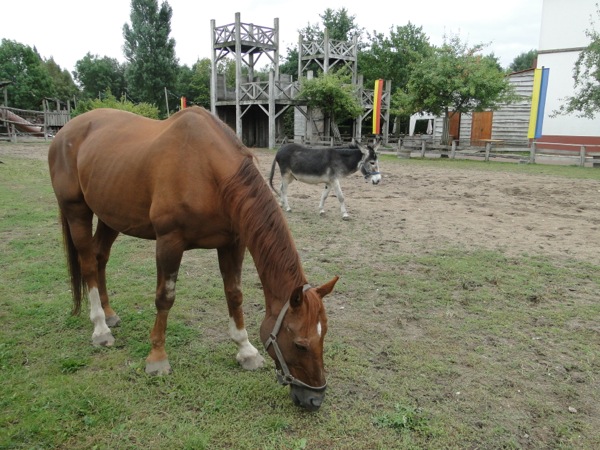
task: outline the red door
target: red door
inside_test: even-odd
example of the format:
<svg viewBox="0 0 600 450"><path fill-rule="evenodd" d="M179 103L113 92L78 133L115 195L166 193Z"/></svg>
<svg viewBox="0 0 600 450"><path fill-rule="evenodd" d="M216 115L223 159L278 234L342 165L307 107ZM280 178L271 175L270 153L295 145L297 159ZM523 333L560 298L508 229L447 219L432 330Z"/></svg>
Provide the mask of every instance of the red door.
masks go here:
<svg viewBox="0 0 600 450"><path fill-rule="evenodd" d="M485 142L481 141L484 139L491 139L492 127L493 111L483 111L481 112L474 112L472 117L471 138L471 146L485 146Z"/></svg>

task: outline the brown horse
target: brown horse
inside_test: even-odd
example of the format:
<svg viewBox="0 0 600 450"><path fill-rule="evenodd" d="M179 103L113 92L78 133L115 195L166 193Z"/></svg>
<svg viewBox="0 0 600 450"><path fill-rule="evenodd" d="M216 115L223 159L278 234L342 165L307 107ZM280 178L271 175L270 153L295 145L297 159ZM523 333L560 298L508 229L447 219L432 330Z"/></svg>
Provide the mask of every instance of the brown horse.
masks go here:
<svg viewBox="0 0 600 450"><path fill-rule="evenodd" d="M57 134L50 147L48 157L52 183L59 205L74 302L74 313L79 313L83 294L87 291L90 307L90 318L94 325L92 344L110 346L115 342L109 327L119 324L120 319L110 305L106 285L105 270L111 247L119 233L156 241L157 284L155 302L157 314L150 336L152 348L146 360L146 373L162 375L171 371L165 347L167 318L175 299L175 288L183 252L194 248L216 248L230 317L229 334L238 346L237 360L244 369L255 369L263 365L264 359L249 341L242 310L241 272L246 247L252 256L264 291L267 311L260 330L261 341L275 362L279 382L290 385L293 402L310 410L317 410L323 401L326 384L323 363L323 343L327 328L327 318L322 299L333 290L337 277L317 288L308 285L293 239L281 211L251 153L228 127L204 109L195 107L182 111L163 121L152 120L129 113L110 109L98 109L76 117ZM98 219L93 231L93 215Z"/></svg>

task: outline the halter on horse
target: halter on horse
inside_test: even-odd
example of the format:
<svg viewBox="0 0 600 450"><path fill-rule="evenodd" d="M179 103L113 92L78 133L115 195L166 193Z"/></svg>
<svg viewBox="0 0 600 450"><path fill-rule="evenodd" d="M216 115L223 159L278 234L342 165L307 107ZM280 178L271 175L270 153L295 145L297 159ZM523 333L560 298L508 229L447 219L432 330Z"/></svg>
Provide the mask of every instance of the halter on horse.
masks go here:
<svg viewBox="0 0 600 450"><path fill-rule="evenodd" d="M171 370L165 347L168 313L175 301L175 289L179 268L184 251L197 248L216 248L230 317L229 334L238 347L237 360L247 370L263 366L264 359L249 341L242 310L241 272L246 247L252 255L265 294L266 314L259 332L268 352L285 376L277 378L290 385L293 402L310 410L318 410L323 400L326 383L323 362L323 343L327 328L327 317L322 299L334 289L337 277L319 287L308 286L295 245L282 213L257 167L251 153L227 126L202 108L193 107L183 110L162 122L111 109L97 109L74 118L53 138L48 157L52 184L59 205L74 303L73 313L80 313L83 292L87 292L90 305L90 318L94 325L93 345L111 346L115 342L110 328L121 321L110 305L105 280L105 270L111 247L119 233L156 241L157 284L155 301L157 312L151 335L152 348L146 360L146 373L159 375L168 374ZM93 216L98 224L93 232Z"/></svg>
<svg viewBox="0 0 600 450"><path fill-rule="evenodd" d="M366 181L370 180L375 185L380 182L381 176L379 171L377 150L379 143L374 146L357 144L339 147L311 148L293 143L283 145L278 151L273 161L269 178L270 187L280 196L280 203L287 212L291 211L287 197L287 187L294 179L310 184L325 184L319 207L320 214L324 214L324 203L330 192L332 185L339 201L343 219L349 218L339 180L360 170ZM278 165L281 173L281 189L279 194L273 186L273 178L276 164Z"/></svg>

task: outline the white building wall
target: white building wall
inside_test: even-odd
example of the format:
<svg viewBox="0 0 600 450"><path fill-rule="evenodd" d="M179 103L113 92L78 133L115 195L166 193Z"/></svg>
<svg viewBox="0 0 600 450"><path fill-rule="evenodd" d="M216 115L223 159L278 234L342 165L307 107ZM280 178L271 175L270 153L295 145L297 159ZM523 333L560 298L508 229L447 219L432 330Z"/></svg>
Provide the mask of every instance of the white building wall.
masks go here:
<svg viewBox="0 0 600 450"><path fill-rule="evenodd" d="M589 137L600 136L600 111L595 120L579 118L576 114L552 116L565 102L564 98L575 95L575 90L573 76L574 65L582 49L589 45L590 41L584 32L592 27L592 19L598 24L599 20L596 10L597 0L543 0L542 19L537 64L537 68L548 67L549 71L548 86L542 133L542 140L552 140L551 136L582 136Z"/></svg>

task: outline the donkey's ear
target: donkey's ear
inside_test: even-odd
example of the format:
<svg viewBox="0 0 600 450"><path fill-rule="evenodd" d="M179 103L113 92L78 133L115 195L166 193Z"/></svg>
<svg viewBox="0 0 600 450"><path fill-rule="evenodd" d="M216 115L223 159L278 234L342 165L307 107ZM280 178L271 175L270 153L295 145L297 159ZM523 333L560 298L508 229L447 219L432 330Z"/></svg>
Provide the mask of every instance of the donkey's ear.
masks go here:
<svg viewBox="0 0 600 450"><path fill-rule="evenodd" d="M364 155L368 155L369 153L368 143L367 146L362 145L360 142L356 142L356 145L360 150L363 154Z"/></svg>
<svg viewBox="0 0 600 450"><path fill-rule="evenodd" d="M374 152L377 152L383 140L382 137L378 137L378 138L374 140L373 147L372 147Z"/></svg>
<svg viewBox="0 0 600 450"><path fill-rule="evenodd" d="M295 288L291 295L290 300L290 305L292 309L300 307L302 303L303 299L303 286L298 286L300 287Z"/></svg>
<svg viewBox="0 0 600 450"><path fill-rule="evenodd" d="M317 292L320 297L322 298L332 292L334 287L336 283L339 279L339 276L335 276L334 278L327 283L317 288Z"/></svg>

